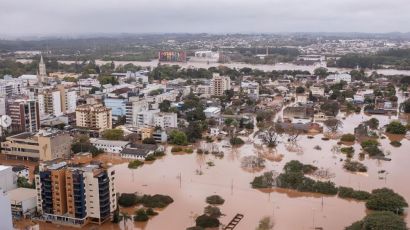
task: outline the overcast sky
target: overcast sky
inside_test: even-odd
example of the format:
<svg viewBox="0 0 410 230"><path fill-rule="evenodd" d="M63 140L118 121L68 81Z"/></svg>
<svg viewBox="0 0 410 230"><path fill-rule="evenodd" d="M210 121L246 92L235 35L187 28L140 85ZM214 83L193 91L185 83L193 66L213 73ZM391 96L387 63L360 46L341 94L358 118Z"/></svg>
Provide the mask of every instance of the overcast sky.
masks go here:
<svg viewBox="0 0 410 230"><path fill-rule="evenodd" d="M61 0L0 0L0 35L39 35L109 33L135 33L188 32L193 33L206 32L210 33L287 32L410 32L410 0Z"/></svg>

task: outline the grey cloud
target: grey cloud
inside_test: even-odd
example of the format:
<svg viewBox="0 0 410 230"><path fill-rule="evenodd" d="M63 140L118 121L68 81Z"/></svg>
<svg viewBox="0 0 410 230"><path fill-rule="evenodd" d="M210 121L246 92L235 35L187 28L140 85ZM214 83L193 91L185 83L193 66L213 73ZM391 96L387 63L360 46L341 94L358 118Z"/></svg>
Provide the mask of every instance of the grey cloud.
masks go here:
<svg viewBox="0 0 410 230"><path fill-rule="evenodd" d="M45 0L0 0L0 34L20 35L31 34L45 35L51 34L119 33L124 32L135 33L158 32L202 32L221 33L244 32L378 32L390 32L394 31L409 32L410 10L410 0L404 0L301 0L157 0L73 0L67 1Z"/></svg>

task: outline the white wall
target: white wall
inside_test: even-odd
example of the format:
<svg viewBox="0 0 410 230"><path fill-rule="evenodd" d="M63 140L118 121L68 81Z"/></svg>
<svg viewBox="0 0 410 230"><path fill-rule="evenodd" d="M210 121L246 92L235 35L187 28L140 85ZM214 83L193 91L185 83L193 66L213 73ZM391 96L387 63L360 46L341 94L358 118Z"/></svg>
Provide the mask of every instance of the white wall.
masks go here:
<svg viewBox="0 0 410 230"><path fill-rule="evenodd" d="M4 195L3 190L2 192L0 188L0 219L1 217L0 225L0 229L3 230L13 230L12 220L12 216L11 207L10 201L8 197Z"/></svg>
<svg viewBox="0 0 410 230"><path fill-rule="evenodd" d="M6 166L0 165L0 189L1 189L6 192L11 190L17 188L17 177L13 171L11 166Z"/></svg>

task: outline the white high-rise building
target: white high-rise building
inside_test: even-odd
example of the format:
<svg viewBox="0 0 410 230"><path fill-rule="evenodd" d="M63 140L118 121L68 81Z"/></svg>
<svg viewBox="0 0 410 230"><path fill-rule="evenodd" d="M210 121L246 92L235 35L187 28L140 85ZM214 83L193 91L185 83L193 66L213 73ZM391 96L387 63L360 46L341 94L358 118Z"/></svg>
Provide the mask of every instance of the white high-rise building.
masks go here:
<svg viewBox="0 0 410 230"><path fill-rule="evenodd" d="M154 120L154 124L153 125L157 127L161 127L162 129L167 128L176 128L177 126L177 114L175 113L167 113L159 112L161 113L156 113L153 118Z"/></svg>
<svg viewBox="0 0 410 230"><path fill-rule="evenodd" d="M214 96L223 96L225 91L231 89L231 81L229 77L227 76L220 76L219 74L215 73L214 73L210 83L211 91L211 95Z"/></svg>
<svg viewBox="0 0 410 230"><path fill-rule="evenodd" d="M0 179L1 177L0 184L0 190L6 192L17 188L17 175L12 171L12 167L10 166L8 166L0 165Z"/></svg>
<svg viewBox="0 0 410 230"><path fill-rule="evenodd" d="M142 100L133 100L133 98L130 98L126 105L126 124L131 126L136 127L138 122L138 113L145 111L149 109L149 105L148 101L144 99Z"/></svg>
<svg viewBox="0 0 410 230"><path fill-rule="evenodd" d="M0 229L5 230L13 230L12 215L11 204L10 200L6 194L0 188L0 208L1 206L0 213L1 218L0 225Z"/></svg>

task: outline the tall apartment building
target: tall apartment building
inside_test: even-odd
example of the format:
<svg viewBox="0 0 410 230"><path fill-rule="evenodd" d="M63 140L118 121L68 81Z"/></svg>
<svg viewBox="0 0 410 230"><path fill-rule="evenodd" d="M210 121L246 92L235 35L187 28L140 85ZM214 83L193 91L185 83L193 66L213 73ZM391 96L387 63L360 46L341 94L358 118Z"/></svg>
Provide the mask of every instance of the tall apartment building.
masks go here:
<svg viewBox="0 0 410 230"><path fill-rule="evenodd" d="M68 88L66 88L62 85L58 85L57 88L60 92L60 99L61 109L63 113L71 113L75 112L77 99L77 92Z"/></svg>
<svg viewBox="0 0 410 230"><path fill-rule="evenodd" d="M71 152L71 138L69 134L58 130L50 129L48 130L41 130L36 134L27 132L7 137L5 142L1 142L2 154L5 154L8 158L30 160L36 160L47 161L56 159L60 158L64 158L69 156Z"/></svg>
<svg viewBox="0 0 410 230"><path fill-rule="evenodd" d="M112 127L112 118L111 109L107 108L101 104L86 104L84 105L78 106L76 109L76 124L78 127L82 127L94 130L103 131L106 129L111 129Z"/></svg>
<svg viewBox="0 0 410 230"><path fill-rule="evenodd" d="M37 132L40 127L40 122L39 107L38 103L34 100L16 99L18 100L12 100L8 101L7 111L6 113L12 118L11 128L13 132Z"/></svg>
<svg viewBox="0 0 410 230"><path fill-rule="evenodd" d="M82 226L90 222L98 223L100 224L109 219L111 215L117 208L117 199L114 181L115 175L113 168L105 168L98 165L69 165L65 162L58 163L40 163L39 172L35 177L37 193L37 210L43 217L45 221L49 221L64 224Z"/></svg>
<svg viewBox="0 0 410 230"><path fill-rule="evenodd" d="M40 111L41 116L45 115L47 114L56 116L60 116L63 114L62 107L61 94L60 90L56 89L48 89L41 92L43 93L38 94L39 111Z"/></svg>
<svg viewBox="0 0 410 230"><path fill-rule="evenodd" d="M215 73L214 73L213 77L211 80L210 86L211 90L211 95L214 96L223 96L225 91L231 89L231 81L229 77L227 76L220 76L219 74Z"/></svg>
<svg viewBox="0 0 410 230"><path fill-rule="evenodd" d="M135 98L130 98L129 100L130 101L126 103L126 124L131 126L136 127L138 124L138 113L145 111L149 109L149 105L148 101L144 99L142 100L140 100L136 98L133 100Z"/></svg>

